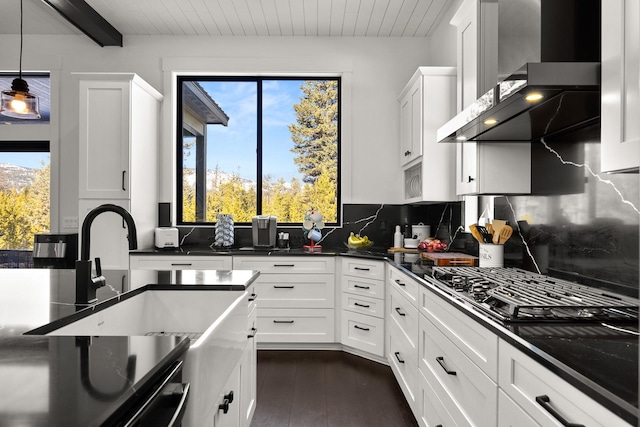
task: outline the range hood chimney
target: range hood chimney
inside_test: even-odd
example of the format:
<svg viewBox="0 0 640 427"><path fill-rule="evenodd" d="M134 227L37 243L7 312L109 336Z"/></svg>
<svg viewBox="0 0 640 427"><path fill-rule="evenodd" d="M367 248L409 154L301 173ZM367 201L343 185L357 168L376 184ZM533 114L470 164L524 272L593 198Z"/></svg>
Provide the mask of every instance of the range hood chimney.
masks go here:
<svg viewBox="0 0 640 427"><path fill-rule="evenodd" d="M498 0L498 84L440 128L437 133L438 142L490 141L495 142L528 142L574 130L597 122L600 118L600 0ZM520 63L517 70L508 68Z"/></svg>

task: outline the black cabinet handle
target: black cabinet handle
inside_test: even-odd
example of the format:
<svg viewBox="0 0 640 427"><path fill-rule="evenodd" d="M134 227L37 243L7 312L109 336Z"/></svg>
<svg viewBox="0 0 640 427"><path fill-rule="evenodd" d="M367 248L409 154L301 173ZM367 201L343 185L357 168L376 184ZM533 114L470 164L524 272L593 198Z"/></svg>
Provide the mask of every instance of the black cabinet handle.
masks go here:
<svg viewBox="0 0 640 427"><path fill-rule="evenodd" d="M126 191L125 182L126 171L123 170L122 173L122 190L125 191Z"/></svg>
<svg viewBox="0 0 640 427"><path fill-rule="evenodd" d="M224 398L223 403L218 406L218 409L223 411L224 414L227 414L229 409L229 404L233 402L234 391L230 391L228 394L224 395Z"/></svg>
<svg viewBox="0 0 640 427"><path fill-rule="evenodd" d="M293 267L296 265L294 264L273 264L273 267Z"/></svg>
<svg viewBox="0 0 640 427"><path fill-rule="evenodd" d="M368 286L354 285L355 288L364 289L370 289L370 287Z"/></svg>
<svg viewBox="0 0 640 427"><path fill-rule="evenodd" d="M403 287L406 286L405 284L398 279L395 279L395 281L398 285Z"/></svg>
<svg viewBox="0 0 640 427"><path fill-rule="evenodd" d="M370 271L370 269L369 268L355 267L354 266L354 270L366 271Z"/></svg>
<svg viewBox="0 0 640 427"><path fill-rule="evenodd" d="M443 427L443 425L441 424L439 424L434 427Z"/></svg>
<svg viewBox="0 0 640 427"><path fill-rule="evenodd" d="M371 329L367 328L361 327L357 325L354 325L354 328L365 331L369 331Z"/></svg>
<svg viewBox="0 0 640 427"><path fill-rule="evenodd" d="M396 307L395 310L400 316L406 316L406 313L402 312L400 307Z"/></svg>
<svg viewBox="0 0 640 427"><path fill-rule="evenodd" d="M409 156L411 153L411 151L407 150L406 152L405 150L404 156Z"/></svg>
<svg viewBox="0 0 640 427"><path fill-rule="evenodd" d="M363 304L356 302L355 301L354 305L360 307L366 308L370 308L370 305Z"/></svg>
<svg viewBox="0 0 640 427"><path fill-rule="evenodd" d="M192 266L192 263L171 263L171 266Z"/></svg>
<svg viewBox="0 0 640 427"><path fill-rule="evenodd" d="M582 424L572 423L568 421L551 406L550 402L550 398L546 395L542 395L540 396L536 396L536 402L545 410L561 423L564 427L586 427Z"/></svg>
<svg viewBox="0 0 640 427"><path fill-rule="evenodd" d="M273 320L273 323L280 324L290 324L294 323L294 320Z"/></svg>
<svg viewBox="0 0 640 427"><path fill-rule="evenodd" d="M399 363L400 363L404 364L405 362L404 360L400 358L400 352L395 352L394 354Z"/></svg>
<svg viewBox="0 0 640 427"><path fill-rule="evenodd" d="M276 289L292 289L295 287L292 285L274 285L273 287Z"/></svg>
<svg viewBox="0 0 640 427"><path fill-rule="evenodd" d="M469 183L475 180L475 179L470 176L468 176L468 180L467 182Z"/></svg>
<svg viewBox="0 0 640 427"><path fill-rule="evenodd" d="M248 338L250 339L255 337L257 333L257 329L252 327L251 329L251 333L247 335L247 339Z"/></svg>
<svg viewBox="0 0 640 427"><path fill-rule="evenodd" d="M250 295L248 299L249 302L256 300L257 296L258 295L254 293Z"/></svg>
<svg viewBox="0 0 640 427"><path fill-rule="evenodd" d="M447 369L444 363L444 357L436 357L436 360L445 371L448 375L457 375L456 371L451 371Z"/></svg>

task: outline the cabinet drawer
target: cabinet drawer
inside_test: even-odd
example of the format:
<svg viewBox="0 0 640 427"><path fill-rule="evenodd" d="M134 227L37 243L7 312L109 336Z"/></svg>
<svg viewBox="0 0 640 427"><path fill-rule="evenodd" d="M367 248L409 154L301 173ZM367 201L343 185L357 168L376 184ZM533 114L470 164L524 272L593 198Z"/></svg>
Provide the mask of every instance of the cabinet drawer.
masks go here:
<svg viewBox="0 0 640 427"><path fill-rule="evenodd" d="M382 281L364 278L360 278L352 276L342 276L342 291L355 294L381 299L384 299L385 294L384 289L384 281Z"/></svg>
<svg viewBox="0 0 640 427"><path fill-rule="evenodd" d="M274 273L287 274L326 273L334 273L335 262L334 257L328 256L314 256L307 257L299 256L233 256L233 269L257 270L264 274Z"/></svg>
<svg viewBox="0 0 640 427"><path fill-rule="evenodd" d="M461 411L456 402L453 401L443 388L431 371L424 372L419 369L418 378L419 387L416 405L418 414L416 418L423 427L442 426L473 427L473 425L464 415Z"/></svg>
<svg viewBox="0 0 640 427"><path fill-rule="evenodd" d="M257 337L259 343L304 342L334 342L334 309L279 309L261 308L258 303L257 319L258 329Z"/></svg>
<svg viewBox="0 0 640 427"><path fill-rule="evenodd" d="M169 256L162 255L158 256L130 256L130 269L167 270L231 270L233 264L231 256Z"/></svg>
<svg viewBox="0 0 640 427"><path fill-rule="evenodd" d="M343 344L383 357L384 355L384 320L380 318L347 311L343 311L341 322L341 335Z"/></svg>
<svg viewBox="0 0 640 427"><path fill-rule="evenodd" d="M501 390L499 390L498 397L498 406L499 410L498 421L498 427L539 427L540 424L536 422L520 407Z"/></svg>
<svg viewBox="0 0 640 427"><path fill-rule="evenodd" d="M405 299L395 287L390 287L389 298L389 316L390 322L394 322L398 328L402 333L412 348L417 349L418 345L419 327L419 311Z"/></svg>
<svg viewBox="0 0 640 427"><path fill-rule="evenodd" d="M418 370L417 361L417 349L413 349L404 336L392 322L389 322L387 331L388 341L388 346L386 356L392 370L402 390L409 405L415 413L415 407L417 387L417 374Z"/></svg>
<svg viewBox="0 0 640 427"><path fill-rule="evenodd" d="M422 315L420 321L419 354L418 368L426 373L430 371L453 401L457 403L472 425L496 425L497 419L497 384L486 375L432 323Z"/></svg>
<svg viewBox="0 0 640 427"><path fill-rule="evenodd" d="M472 361L483 370L493 381L497 381L497 365L498 337L493 333L440 298L425 287L421 287L420 294L420 311Z"/></svg>
<svg viewBox="0 0 640 427"><path fill-rule="evenodd" d="M256 294L258 294L260 299L259 304L261 308L333 308L335 297L334 283L335 277L333 274L318 274L302 275L280 274L266 274L258 277L254 284Z"/></svg>
<svg viewBox="0 0 640 427"><path fill-rule="evenodd" d="M499 345L499 384L501 389L519 406L540 424L545 425L558 425L558 420L549 411L555 411L568 422L591 427L598 426L625 426L629 425L614 414L537 362L501 339ZM539 401L544 395L547 402Z"/></svg>
<svg viewBox="0 0 640 427"><path fill-rule="evenodd" d="M342 258L342 274L350 275L365 278L384 280L384 273L385 263L381 261L376 261L360 259L350 259Z"/></svg>
<svg viewBox="0 0 640 427"><path fill-rule="evenodd" d="M384 318L384 301L379 299L342 292L342 309L366 315L374 316L380 318Z"/></svg>
<svg viewBox="0 0 640 427"><path fill-rule="evenodd" d="M395 268L389 268L388 283L391 288L395 288L410 301L413 306L417 307L418 305L419 291L422 286L416 281L414 279Z"/></svg>

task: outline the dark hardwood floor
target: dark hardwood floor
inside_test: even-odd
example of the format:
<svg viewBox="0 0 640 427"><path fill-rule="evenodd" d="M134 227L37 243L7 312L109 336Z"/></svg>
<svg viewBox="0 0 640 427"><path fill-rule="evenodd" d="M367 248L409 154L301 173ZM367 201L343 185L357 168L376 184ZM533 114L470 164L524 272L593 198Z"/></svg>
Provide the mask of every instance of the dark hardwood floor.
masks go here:
<svg viewBox="0 0 640 427"><path fill-rule="evenodd" d="M315 426L366 427L382 426L387 427L417 426L417 424L389 367L342 351L293 351L259 350L258 354L257 373L257 405L251 427Z"/></svg>

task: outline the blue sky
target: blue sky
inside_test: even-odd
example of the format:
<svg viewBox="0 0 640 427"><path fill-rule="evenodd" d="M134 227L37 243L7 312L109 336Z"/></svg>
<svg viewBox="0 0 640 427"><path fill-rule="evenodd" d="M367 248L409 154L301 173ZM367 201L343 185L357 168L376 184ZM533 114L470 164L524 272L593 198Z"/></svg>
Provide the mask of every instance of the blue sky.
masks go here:
<svg viewBox="0 0 640 427"><path fill-rule="evenodd" d="M217 164L223 172L235 172L244 178L256 181L255 147L256 135L256 82L200 82L203 87L229 117L228 126L212 125L208 131L208 168L213 169ZM274 181L283 178L289 182L293 176L302 178L293 162L292 143L287 125L295 122L295 114L293 104L299 102L301 81L273 80L263 83L263 174L272 176Z"/></svg>
<svg viewBox="0 0 640 427"><path fill-rule="evenodd" d="M4 152L0 152L0 163L7 163L25 167L30 168L38 168L38 169L42 167L42 161L46 166L50 161L50 154L48 153L37 152L33 153L22 153Z"/></svg>

